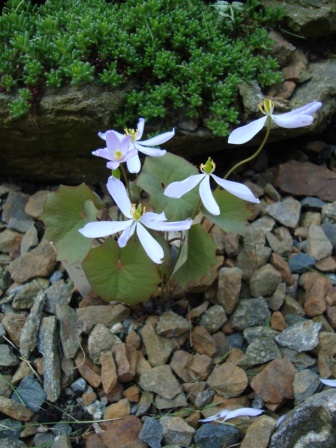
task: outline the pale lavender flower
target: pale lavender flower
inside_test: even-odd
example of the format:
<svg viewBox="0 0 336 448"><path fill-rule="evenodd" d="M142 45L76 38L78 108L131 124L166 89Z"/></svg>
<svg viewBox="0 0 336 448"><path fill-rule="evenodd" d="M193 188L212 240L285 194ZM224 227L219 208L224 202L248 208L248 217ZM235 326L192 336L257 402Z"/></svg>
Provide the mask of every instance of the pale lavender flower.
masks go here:
<svg viewBox="0 0 336 448"><path fill-rule="evenodd" d="M78 231L86 237L93 238L98 238L113 235L121 231L122 233L118 240L119 247L125 247L131 236L136 232L140 242L148 256L154 263L161 264L164 256L164 252L161 246L155 239L145 228L160 231L180 231L190 229L192 223L191 219L174 222L166 222L167 220L164 212L159 214L152 212L146 212L141 205L137 206L131 203L124 185L119 179L111 176L108 181L107 188L115 202L123 214L128 219L124 221L104 221L88 223Z"/></svg>
<svg viewBox="0 0 336 448"><path fill-rule="evenodd" d="M130 151L129 147L131 140L131 136L127 136L120 139L115 135L113 131L108 131L105 133L106 147L93 151L92 154L109 160L109 162L105 165L109 168L113 170L117 169L121 163L125 162L137 154L136 148Z"/></svg>
<svg viewBox="0 0 336 448"><path fill-rule="evenodd" d="M213 215L219 215L220 211L219 207L212 193L210 185L210 177L212 177L218 185L220 185L223 189L236 196L247 201L257 203L261 202L253 194L250 189L243 184L223 179L213 174L215 169L215 165L211 158L208 158L208 161L200 166L201 174L192 175L186 179L182 181L173 182L167 186L164 192L164 195L172 198L179 198L194 188L199 184L199 189L200 197L205 208Z"/></svg>
<svg viewBox="0 0 336 448"><path fill-rule="evenodd" d="M244 126L237 128L229 135L228 142L232 144L242 144L252 139L263 127L269 117L280 127L292 129L293 128L298 128L308 126L313 122L313 114L322 106L322 102L314 101L300 108L294 110L290 112L278 115L273 114L274 106L274 102L266 98L263 103L259 107L264 116Z"/></svg>
<svg viewBox="0 0 336 448"><path fill-rule="evenodd" d="M120 140L126 135L131 137L130 150L135 149L140 152L146 155L154 157L158 157L166 155L166 150L154 147L164 143L171 139L175 134L175 130L170 131L159 135L149 139L142 141L141 140L143 134L145 122L144 118L140 118L136 130L132 129L125 129L125 133L124 135L116 131L112 131L117 135ZM127 160L127 164L128 170L132 173L138 173L141 168L141 163L137 152L135 155ZM107 138L106 137L106 133L101 133L101 132L97 134L103 139Z"/></svg>
<svg viewBox="0 0 336 448"><path fill-rule="evenodd" d="M252 417L260 415L265 412L262 410L251 408L238 408L240 409L231 410L225 409L212 416L205 419L198 420L201 422L209 422L218 420L222 419L223 422L228 420L234 418L241 416L250 416Z"/></svg>
<svg viewBox="0 0 336 448"><path fill-rule="evenodd" d="M331 387L335 388L336 386L336 380L334 379L326 379L320 378L320 381L324 384L330 387Z"/></svg>

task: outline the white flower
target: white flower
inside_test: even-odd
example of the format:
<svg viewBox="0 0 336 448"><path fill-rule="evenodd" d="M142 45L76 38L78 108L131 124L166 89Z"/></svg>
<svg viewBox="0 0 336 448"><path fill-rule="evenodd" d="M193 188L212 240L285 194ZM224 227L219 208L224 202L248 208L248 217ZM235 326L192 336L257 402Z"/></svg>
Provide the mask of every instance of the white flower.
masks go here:
<svg viewBox="0 0 336 448"><path fill-rule="evenodd" d="M336 381L335 379L331 380L333 379L326 379L320 378L320 381L324 384L330 387L331 387L335 388L336 386Z"/></svg>
<svg viewBox="0 0 336 448"><path fill-rule="evenodd" d="M213 215L219 215L220 211L219 207L213 196L210 185L210 176L214 179L217 184L230 193L240 198L250 202L259 203L260 201L253 194L249 188L242 184L226 180L214 175L215 165L211 158L208 158L208 161L204 164L200 165L201 174L193 175L182 181L173 182L167 186L164 192L164 195L174 198L180 198L199 184L199 189L200 197L205 208Z"/></svg>
<svg viewBox="0 0 336 448"><path fill-rule="evenodd" d="M223 422L228 420L234 418L241 416L250 416L252 417L257 416L263 413L265 411L252 408L240 408L235 410L231 410L225 409L212 416L205 419L198 420L201 422L209 422L221 419L223 418Z"/></svg>
<svg viewBox="0 0 336 448"><path fill-rule="evenodd" d="M101 157L110 161L105 165L110 169L114 170L118 168L120 164L135 156L137 153L136 149L129 151L129 147L131 140L130 136L123 137L121 140L115 135L113 131L107 131L105 134L106 148L99 149L92 152L93 155Z"/></svg>
<svg viewBox="0 0 336 448"><path fill-rule="evenodd" d="M189 219L183 221L171 222L166 222L166 217L164 213L159 214L151 212L145 212L140 205L138 207L130 202L126 189L122 182L116 178L111 176L108 181L107 187L113 199L125 217L130 219L123 221L106 221L94 222L86 224L79 232L86 237L93 238L106 237L121 232L122 233L118 240L119 247L125 247L130 237L136 232L140 242L148 256L156 263L161 264L164 256L164 252L161 246L147 230L145 227L153 230L162 231L180 231L190 229L193 220Z"/></svg>
<svg viewBox="0 0 336 448"><path fill-rule="evenodd" d="M142 141L141 140L143 134L145 122L144 118L140 118L136 130L132 129L125 129L125 133L124 135L116 131L112 131L118 136L119 140L126 136L131 136L130 146L130 150L135 149L140 152L146 155L154 157L158 157L166 155L166 151L155 147L154 146L160 145L166 142L172 138L175 134L175 130L161 134L155 137ZM138 173L141 168L141 163L138 155L136 153L133 157L127 160L127 164L128 170L132 173ZM99 137L106 139L106 133L98 133Z"/></svg>
<svg viewBox="0 0 336 448"><path fill-rule="evenodd" d="M290 112L279 115L273 115L274 105L272 100L266 99L259 107L261 111L265 116L254 121L244 126L237 128L229 135L228 142L232 144L242 144L252 139L263 127L267 120L267 119L272 120L279 126L285 128L298 128L308 126L313 122L313 114L322 106L322 102L314 101L300 108L294 110Z"/></svg>

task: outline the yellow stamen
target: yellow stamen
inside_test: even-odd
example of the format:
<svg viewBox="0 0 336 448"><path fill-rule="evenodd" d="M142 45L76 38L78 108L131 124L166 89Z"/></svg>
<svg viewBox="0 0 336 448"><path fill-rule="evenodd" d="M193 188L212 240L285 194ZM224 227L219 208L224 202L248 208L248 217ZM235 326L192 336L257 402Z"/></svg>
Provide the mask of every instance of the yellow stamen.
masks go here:
<svg viewBox="0 0 336 448"><path fill-rule="evenodd" d="M121 160L123 156L122 152L119 150L115 150L114 154L115 160Z"/></svg>
<svg viewBox="0 0 336 448"><path fill-rule="evenodd" d="M200 169L203 173L210 174L215 170L216 166L216 165L210 157L209 157L206 163L200 165Z"/></svg>
<svg viewBox="0 0 336 448"><path fill-rule="evenodd" d="M138 221L145 212L145 206L142 210L142 206L140 203L137 208L136 204L132 204L131 207L130 213L133 219Z"/></svg>
<svg viewBox="0 0 336 448"><path fill-rule="evenodd" d="M273 113L274 109L275 106L273 101L272 100L268 98L264 98L264 100L258 104L258 107L261 112L265 115L270 115Z"/></svg>
<svg viewBox="0 0 336 448"><path fill-rule="evenodd" d="M135 129L131 129L125 128L127 129L124 129L125 136L131 136L131 140L133 143L136 139L138 133L138 129L134 130Z"/></svg>

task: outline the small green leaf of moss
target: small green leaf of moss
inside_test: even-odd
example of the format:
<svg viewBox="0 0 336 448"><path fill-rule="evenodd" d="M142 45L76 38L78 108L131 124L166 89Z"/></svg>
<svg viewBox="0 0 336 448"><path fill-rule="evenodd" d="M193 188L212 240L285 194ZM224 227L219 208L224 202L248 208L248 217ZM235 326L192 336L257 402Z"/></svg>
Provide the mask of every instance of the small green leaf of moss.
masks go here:
<svg viewBox="0 0 336 448"><path fill-rule="evenodd" d="M46 227L45 238L52 241L57 251L57 259L61 261L66 260L70 265L77 262L81 262L86 256L90 249L93 240L83 236L77 231L88 223L96 220L99 209L103 209L104 205L97 195L93 193L89 187L83 183L76 187L60 186L57 192L49 193L44 209L42 219Z"/></svg>
<svg viewBox="0 0 336 448"><path fill-rule="evenodd" d="M178 199L170 198L164 195L164 190L167 185L175 181L181 181L192 175L199 173L196 167L195 167L184 159L168 152L164 157L147 157L140 175L136 184L150 195L150 202L156 213L160 213L164 211L168 221L175 221L182 220L192 217L199 198L198 187Z"/></svg>
<svg viewBox="0 0 336 448"><path fill-rule="evenodd" d="M129 241L127 245L123 248L119 247L115 240L109 238L100 246L91 250L83 263L83 268L94 292L101 296L105 301L120 301L132 305L143 302L148 301L152 295L156 292L160 278L157 265L151 261L145 253L140 243L135 241Z"/></svg>
<svg viewBox="0 0 336 448"><path fill-rule="evenodd" d="M180 283L183 287L187 286L189 282L194 282L198 283L201 282L202 277L211 273L211 267L217 263L217 260L215 255L216 249L216 245L211 237L200 224L197 224L192 226L189 232L188 238L185 242L186 246L182 250L180 255L183 259L183 263L179 269L175 271L172 277Z"/></svg>
<svg viewBox="0 0 336 448"><path fill-rule="evenodd" d="M215 199L220 209L220 215L216 216L210 214L202 205L201 210L204 215L214 223L227 232L230 232L243 235L247 229L246 227L247 221L252 215L250 205L245 201L223 190L215 190L213 193Z"/></svg>

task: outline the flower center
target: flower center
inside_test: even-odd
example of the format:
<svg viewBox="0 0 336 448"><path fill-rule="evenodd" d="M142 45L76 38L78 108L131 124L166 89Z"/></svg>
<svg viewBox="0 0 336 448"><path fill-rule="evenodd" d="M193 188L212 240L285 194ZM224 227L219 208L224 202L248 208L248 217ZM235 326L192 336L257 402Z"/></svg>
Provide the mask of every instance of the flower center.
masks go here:
<svg viewBox="0 0 336 448"><path fill-rule="evenodd" d="M134 130L135 129L126 129L128 128L124 129L125 136L131 136L131 142L133 143L136 139L138 133L138 129Z"/></svg>
<svg viewBox="0 0 336 448"><path fill-rule="evenodd" d="M200 165L200 170L204 173L209 175L210 174L215 170L216 166L216 165L210 157L209 157L206 163Z"/></svg>
<svg viewBox="0 0 336 448"><path fill-rule="evenodd" d="M114 152L114 156L115 160L121 160L123 156L122 152L119 150L115 150Z"/></svg>
<svg viewBox="0 0 336 448"><path fill-rule="evenodd" d="M258 107L261 112L265 115L269 116L273 113L274 109L274 103L271 99L267 98L264 98L264 100L258 104Z"/></svg>
<svg viewBox="0 0 336 448"><path fill-rule="evenodd" d="M142 211L142 206L140 203L137 208L136 204L132 204L131 207L130 213L133 219L138 221L145 212L145 206Z"/></svg>

